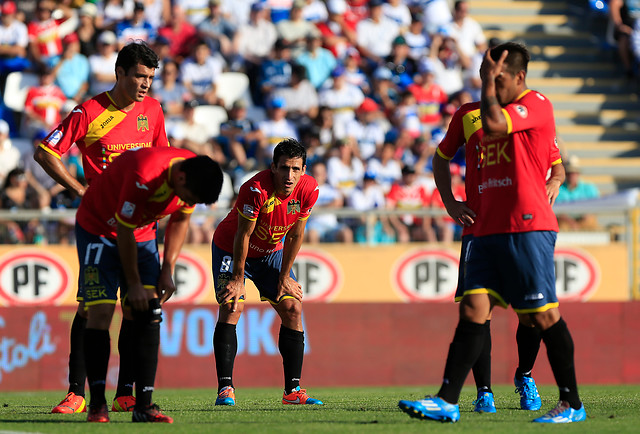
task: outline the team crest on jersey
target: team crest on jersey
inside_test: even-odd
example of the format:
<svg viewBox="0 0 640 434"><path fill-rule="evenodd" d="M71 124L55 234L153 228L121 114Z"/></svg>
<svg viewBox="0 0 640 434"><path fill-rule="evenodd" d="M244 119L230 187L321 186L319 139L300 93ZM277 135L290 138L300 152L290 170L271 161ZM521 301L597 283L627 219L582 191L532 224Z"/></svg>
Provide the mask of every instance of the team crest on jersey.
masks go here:
<svg viewBox="0 0 640 434"><path fill-rule="evenodd" d="M521 105L516 105L515 108L516 112L523 118L527 118L528 114L528 111L526 107Z"/></svg>
<svg viewBox="0 0 640 434"><path fill-rule="evenodd" d="M140 131L144 132L145 131L149 131L149 123L148 119L145 115L141 114L137 116L137 130Z"/></svg>
<svg viewBox="0 0 640 434"><path fill-rule="evenodd" d="M94 286L99 284L99 276L98 269L95 267L87 267L84 271L84 285L89 286Z"/></svg>
<svg viewBox="0 0 640 434"><path fill-rule="evenodd" d="M121 210L121 214L125 217L130 218L133 216L136 206L132 203L127 201L125 201L123 205Z"/></svg>
<svg viewBox="0 0 640 434"><path fill-rule="evenodd" d="M301 201L291 200L287 205L287 214L291 214L300 213L301 211Z"/></svg>
<svg viewBox="0 0 640 434"><path fill-rule="evenodd" d="M278 205L282 202L275 197L273 196L269 198L268 198L266 202L263 205L260 211L263 213L270 213L274 211L276 205Z"/></svg>

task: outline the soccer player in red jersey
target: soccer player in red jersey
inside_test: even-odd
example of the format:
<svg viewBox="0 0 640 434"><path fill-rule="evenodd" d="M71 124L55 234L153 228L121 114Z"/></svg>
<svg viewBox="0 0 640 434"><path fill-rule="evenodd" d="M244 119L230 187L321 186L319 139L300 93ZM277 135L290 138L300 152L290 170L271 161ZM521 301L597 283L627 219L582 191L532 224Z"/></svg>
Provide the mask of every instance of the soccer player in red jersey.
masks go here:
<svg viewBox="0 0 640 434"><path fill-rule="evenodd" d="M445 137L439 146L433 160L434 177L444 204L448 212L463 228L463 232L458 285L455 298L458 302L462 300L464 293L464 272L467 250L473 236L475 214L472 210L477 210L480 197L477 184L478 154L484 134L480 112L480 102L473 102L462 106L454 115ZM539 332L530 321L528 314L518 313L519 323L516 338L518 348L519 362L514 381L521 396L521 408L527 410L538 410L541 405L541 400L531 373L540 347L541 337ZM496 412L491 387L491 354L490 315L484 324L485 338L483 349L473 368L474 377L478 391L478 398L475 402L475 412ZM564 179L564 167L561 163L561 156L555 140L549 140L550 154L549 164L551 172L545 186L549 202L552 206ZM467 169L465 186L466 202L456 199L451 183L451 173L449 163L461 146L465 146L466 165Z"/></svg>
<svg viewBox="0 0 640 434"><path fill-rule="evenodd" d="M88 315L85 333L84 351L91 398L87 418L88 422L109 422L109 416L105 396L105 389L110 351L109 329L120 289L123 310L130 311L133 318L132 336L136 401L132 416L133 422L157 422L172 423L173 419L164 415L152 401L160 339L161 305L174 293L173 271L189 226L190 217L196 203L212 203L217 200L222 187L223 175L220 166L207 156L197 156L188 150L173 148L144 148L125 153L114 161L88 188L77 212L76 227L77 250L80 267L79 285L83 292ZM157 239L140 241L135 233L169 215L164 242L163 262L160 266Z"/></svg>
<svg viewBox="0 0 640 434"><path fill-rule="evenodd" d="M460 319L450 346L442 385L437 395L416 401L399 401L399 407L413 417L454 422L460 419L458 401L463 382L482 352L486 341L484 325L495 304L505 307L511 304L516 312L527 315L530 322L538 329L547 348L548 358L560 392L560 399L556 407L533 421L541 423L568 423L586 420L586 414L578 393L575 373L573 340L567 326L560 314L556 295L553 254L558 228L556 218L551 208L547 179L549 164L552 159L552 147L548 144L556 139L552 104L540 93L527 89L525 81L530 55L524 46L516 43L506 43L487 51L481 67L482 89L479 117L470 120L470 129L480 121L484 137L478 141L473 185L477 186L477 199L472 208L459 207L458 213L452 211L452 217L474 224L473 238L468 247L463 295L460 308Z"/></svg>
<svg viewBox="0 0 640 434"><path fill-rule="evenodd" d="M303 292L291 268L302 244L306 222L318 197L318 183L306 173L306 152L303 146L291 137L282 141L275 147L271 167L257 174L241 186L234 208L218 226L214 234L212 246L212 266L216 295L219 305L219 315L213 341L219 390L215 405L235 405L235 392L232 379L233 366L237 350L236 326L244 307L245 290L245 278L251 279L259 290L262 300L270 302L282 320L279 336L279 349L283 359L285 386L282 404L323 404L319 400L312 398L300 386L304 349L304 332L302 322L302 302Z"/></svg>
<svg viewBox="0 0 640 434"><path fill-rule="evenodd" d="M116 157L127 150L148 147L169 147L161 105L155 100L147 95L159 63L158 56L144 43L130 43L118 53L115 70L117 81L113 89L98 95L74 108L58 127L47 136L36 151L34 157L53 179L78 196L83 197L86 187L71 175L60 159L75 143L82 154L82 161L87 183L91 184ZM83 351L84 331L87 316L82 294L80 290L77 297L79 304L70 332L69 387L67 396L53 409L52 413L73 413L85 411L84 389L86 378ZM113 411L131 411L135 402L133 395L130 329L132 325L132 318L124 314L119 337L120 369L115 399L112 407ZM155 239L155 225L150 225L142 231L135 231L138 241Z"/></svg>

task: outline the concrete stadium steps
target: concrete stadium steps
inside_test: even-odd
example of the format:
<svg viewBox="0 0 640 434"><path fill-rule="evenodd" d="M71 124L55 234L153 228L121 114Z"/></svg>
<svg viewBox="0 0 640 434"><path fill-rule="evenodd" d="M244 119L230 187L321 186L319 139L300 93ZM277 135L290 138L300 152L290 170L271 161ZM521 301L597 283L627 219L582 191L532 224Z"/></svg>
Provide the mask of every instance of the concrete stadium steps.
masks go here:
<svg viewBox="0 0 640 434"><path fill-rule="evenodd" d="M640 186L640 104L637 86L626 82L613 50L605 45L603 36L607 18L594 16L589 10L587 0L523 0L474 0L469 3L471 16L481 24L487 38L496 37L504 41L518 41L526 44L532 56L527 77L527 87L540 91L550 99L554 106L558 136L563 152L579 156L585 179L595 183L604 195L620 189Z"/></svg>
<svg viewBox="0 0 640 434"><path fill-rule="evenodd" d="M579 141L575 142L569 141L561 141L560 144L561 151L565 154L575 155L582 159L585 158L603 158L640 157L640 144L635 141L607 141L589 142Z"/></svg>
<svg viewBox="0 0 640 434"><path fill-rule="evenodd" d="M625 110L605 110L590 112L583 112L571 109L569 110L555 110L556 125L591 125L595 124L609 127L616 126L634 129L640 121L640 110L629 111Z"/></svg>

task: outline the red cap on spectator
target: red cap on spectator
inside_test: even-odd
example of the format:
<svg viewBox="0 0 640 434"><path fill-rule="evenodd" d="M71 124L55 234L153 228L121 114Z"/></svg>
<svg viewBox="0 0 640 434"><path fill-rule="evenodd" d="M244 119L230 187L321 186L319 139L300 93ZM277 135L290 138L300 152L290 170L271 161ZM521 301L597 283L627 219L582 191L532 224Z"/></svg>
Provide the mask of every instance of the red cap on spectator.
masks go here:
<svg viewBox="0 0 640 434"><path fill-rule="evenodd" d="M16 13L17 9L16 4L12 1L5 1L2 5L0 9L0 10L3 15L8 15Z"/></svg>
<svg viewBox="0 0 640 434"><path fill-rule="evenodd" d="M371 112L379 110L379 106L378 105L373 99L369 98L365 98L363 102L358 109L359 110L363 112Z"/></svg>
<svg viewBox="0 0 640 434"><path fill-rule="evenodd" d="M68 44L79 41L79 39L78 35L74 32L67 34L62 40L63 44Z"/></svg>

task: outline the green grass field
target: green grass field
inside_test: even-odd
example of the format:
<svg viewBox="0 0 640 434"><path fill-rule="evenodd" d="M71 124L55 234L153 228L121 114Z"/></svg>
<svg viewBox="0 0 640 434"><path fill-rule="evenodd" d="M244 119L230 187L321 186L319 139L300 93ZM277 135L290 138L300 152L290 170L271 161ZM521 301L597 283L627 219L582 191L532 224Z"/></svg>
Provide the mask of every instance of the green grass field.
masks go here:
<svg viewBox="0 0 640 434"><path fill-rule="evenodd" d="M67 415L49 414L50 409L63 397L64 392L5 392L0 395L0 432L87 433L113 431L202 433L206 432L253 433L292 432L301 433L343 433L382 432L407 433L431 431L446 432L528 433L553 432L569 433L640 432L640 385L627 386L582 386L580 391L588 416L587 421L556 427L530 423L533 418L543 414L555 405L558 390L552 386L541 386L540 391L543 398L543 409L536 412L519 411L519 397L510 386L496 386L494 390L498 414L478 414L473 412L471 402L476 397L473 388L465 386L461 399L461 420L453 425L412 419L397 408L399 399L419 399L426 393L436 393L437 386L413 387L312 388L311 395L324 401L325 406L285 406L280 404L281 389L237 389L237 405L233 407L214 407L215 391L202 389L158 390L155 394L155 400L167 414L175 419L174 424L132 424L130 414L112 413L110 424L86 424L86 414ZM113 391L108 391L108 397L112 397Z"/></svg>

